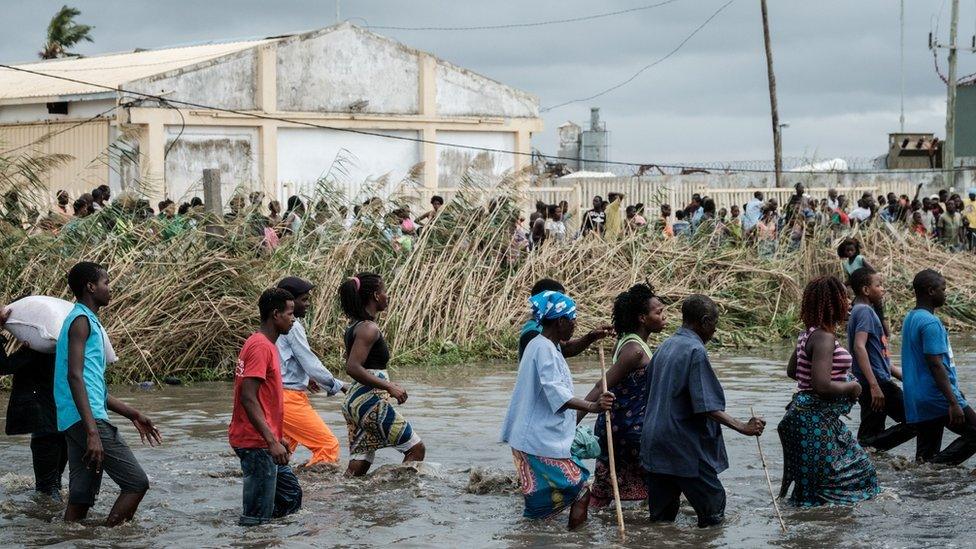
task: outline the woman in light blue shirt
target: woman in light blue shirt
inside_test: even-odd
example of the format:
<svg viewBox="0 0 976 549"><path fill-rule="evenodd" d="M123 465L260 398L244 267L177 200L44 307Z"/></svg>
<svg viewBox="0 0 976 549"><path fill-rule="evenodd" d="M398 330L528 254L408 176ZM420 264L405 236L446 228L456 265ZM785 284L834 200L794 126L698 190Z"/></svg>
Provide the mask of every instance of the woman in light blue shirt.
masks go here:
<svg viewBox="0 0 976 549"><path fill-rule="evenodd" d="M572 299L559 292L545 291L530 298L534 319L542 324L543 332L528 344L521 360L515 387L502 430L501 440L511 446L525 504L524 516L530 518L548 518L570 507L569 529L574 528L586 521L589 502L589 491L586 484L590 474L580 460L571 454L576 428L577 410L595 413L610 409L613 402L613 394L605 391L596 402L574 397L573 377L559 347L560 343L571 338L575 329L576 305Z"/></svg>

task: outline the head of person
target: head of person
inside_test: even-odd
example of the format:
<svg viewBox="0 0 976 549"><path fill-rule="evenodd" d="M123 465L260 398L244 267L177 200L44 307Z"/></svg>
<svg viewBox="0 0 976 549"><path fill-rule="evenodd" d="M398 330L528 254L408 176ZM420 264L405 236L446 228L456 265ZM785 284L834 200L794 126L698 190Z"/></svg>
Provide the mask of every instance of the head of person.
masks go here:
<svg viewBox="0 0 976 549"><path fill-rule="evenodd" d="M943 306L946 301L946 280L941 274L932 269L925 269L916 274L913 280L912 286L918 303L930 306L936 308Z"/></svg>
<svg viewBox="0 0 976 549"><path fill-rule="evenodd" d="M668 218L671 216L672 210L670 205L665 203L660 206L660 211L662 219L663 218Z"/></svg>
<svg viewBox="0 0 976 549"><path fill-rule="evenodd" d="M569 206L568 201L564 200L563 200L558 203L558 205L564 215L569 210Z"/></svg>
<svg viewBox="0 0 976 549"><path fill-rule="evenodd" d="M655 295L653 287L647 284L636 284L616 297L613 304L612 317L614 328L618 336L645 330L649 333L660 333L665 327L665 306L659 297Z"/></svg>
<svg viewBox="0 0 976 549"><path fill-rule="evenodd" d="M558 221L562 220L562 210L560 206L554 204L547 207L548 218L553 220Z"/></svg>
<svg viewBox="0 0 976 549"><path fill-rule="evenodd" d="M832 200L836 200L838 196L838 191L834 188L829 188L828 191L828 197Z"/></svg>
<svg viewBox="0 0 976 549"><path fill-rule="evenodd" d="M264 193L259 191L252 191L249 196L249 201L250 205L256 207L260 207L263 201Z"/></svg>
<svg viewBox="0 0 976 549"><path fill-rule="evenodd" d="M946 213L951 215L955 213L957 209L955 201L950 200L945 203L946 205Z"/></svg>
<svg viewBox="0 0 976 549"><path fill-rule="evenodd" d="M969 200L972 201L976 201L976 188L972 188L974 189L969 189L968 196Z"/></svg>
<svg viewBox="0 0 976 549"><path fill-rule="evenodd" d="M794 186L796 196L801 196L805 193L805 188L803 184L798 182Z"/></svg>
<svg viewBox="0 0 976 549"><path fill-rule="evenodd" d="M240 212L244 208L246 204L246 200L244 196L239 194L235 194L230 200L229 205L231 212L236 213Z"/></svg>
<svg viewBox="0 0 976 549"><path fill-rule="evenodd" d="M932 205L931 198L929 197L923 197L922 201L921 202L923 211L928 211L931 209Z"/></svg>
<svg viewBox="0 0 976 549"><path fill-rule="evenodd" d="M68 285L72 293L78 301L88 300L100 307L108 305L111 299L111 290L109 284L109 276L107 270L97 263L83 261L76 264L69 270L67 277Z"/></svg>
<svg viewBox="0 0 976 549"><path fill-rule="evenodd" d="M103 201L108 202L111 198L111 190L109 186L105 184L103 184L98 187L101 191Z"/></svg>
<svg viewBox="0 0 976 549"><path fill-rule="evenodd" d="M837 250L838 258L845 259L853 258L861 254L861 247L859 241L854 238L845 238L838 246Z"/></svg>
<svg viewBox="0 0 976 549"><path fill-rule="evenodd" d="M278 282L277 288L288 291L294 298L294 315L297 319L306 317L308 307L310 303L310 293L315 286L307 280L294 276L290 276L284 278Z"/></svg>
<svg viewBox="0 0 976 549"><path fill-rule="evenodd" d="M601 196L597 195L598 196L594 196L592 202L592 206L593 210L595 210L599 211L603 203L603 200Z"/></svg>
<svg viewBox="0 0 976 549"><path fill-rule="evenodd" d="M637 216L637 212L636 207L631 205L632 206L627 206L626 211L625 209L626 218L628 219L632 219Z"/></svg>
<svg viewBox="0 0 976 549"><path fill-rule="evenodd" d="M948 199L949 195L949 191L945 189L942 189L938 191L938 195L940 202L944 202Z"/></svg>
<svg viewBox="0 0 976 549"><path fill-rule="evenodd" d="M775 206L770 204L766 206L762 209L762 219L767 222L772 221L775 217L776 211Z"/></svg>
<svg viewBox="0 0 976 549"><path fill-rule="evenodd" d="M847 290L843 283L835 276L823 276L814 279L809 282L804 290L801 306L800 317L806 328L820 328L831 332L847 318L849 303Z"/></svg>
<svg viewBox="0 0 976 549"><path fill-rule="evenodd" d="M338 292L342 311L351 321L375 321L374 315L370 312L370 308L378 313L388 309L388 300L385 285L381 277L374 273L364 272L346 279L340 284Z"/></svg>
<svg viewBox="0 0 976 549"><path fill-rule="evenodd" d="M202 208L204 207L204 203L201 198L197 197L193 197L190 202L190 207L193 208Z"/></svg>
<svg viewBox="0 0 976 549"><path fill-rule="evenodd" d="M917 211L913 211L912 215L912 219L913 223L918 224L922 224L923 222L923 216L921 211L915 210Z"/></svg>
<svg viewBox="0 0 976 549"><path fill-rule="evenodd" d="M295 320L294 309L294 296L286 290L278 288L270 288L262 292L258 302L261 324L273 327L278 334L287 334L291 329Z"/></svg>
<svg viewBox="0 0 976 549"><path fill-rule="evenodd" d="M536 213L545 216L548 210L548 206L545 202L541 201L536 201L535 207Z"/></svg>
<svg viewBox="0 0 976 549"><path fill-rule="evenodd" d="M74 201L73 205L74 214L76 217L83 218L88 216L90 212L89 207L89 203L81 198L79 198Z"/></svg>
<svg viewBox="0 0 976 549"><path fill-rule="evenodd" d="M723 220L728 216L728 212L726 208L722 207L723 208L720 208L717 215L719 219Z"/></svg>
<svg viewBox="0 0 976 549"><path fill-rule="evenodd" d="M675 212L675 216L678 221L682 221L686 218L686 214L685 210L681 209L680 209Z"/></svg>
<svg viewBox="0 0 976 549"><path fill-rule="evenodd" d="M851 275L849 283L856 298L864 298L869 302L876 305L882 304L885 293L881 274L869 267L863 267L854 271Z"/></svg>
<svg viewBox="0 0 976 549"><path fill-rule="evenodd" d="M66 191L62 190L57 190L56 196L57 204L63 208L67 206L67 205L71 203L70 197Z"/></svg>
<svg viewBox="0 0 976 549"><path fill-rule="evenodd" d="M889 192L886 196L888 204L897 202L897 195L893 192Z"/></svg>
<svg viewBox="0 0 976 549"><path fill-rule="evenodd" d="M160 212L164 212L169 204L171 203L171 201L167 199L161 200L163 201L158 202L157 207Z"/></svg>
<svg viewBox="0 0 976 549"><path fill-rule="evenodd" d="M713 199L706 197L702 199L701 206L705 214L709 214L714 216L716 212L716 204Z"/></svg>
<svg viewBox="0 0 976 549"><path fill-rule="evenodd" d="M690 206L694 209L696 209L702 207L702 197L698 194L697 193L692 196Z"/></svg>
<svg viewBox="0 0 976 549"><path fill-rule="evenodd" d="M177 211L177 215L184 216L189 212L191 208L191 204L186 202L183 202L179 207Z"/></svg>
<svg viewBox="0 0 976 549"><path fill-rule="evenodd" d="M916 212L921 211L922 207L922 203L918 200L912 200L910 203L910 209L912 212Z"/></svg>
<svg viewBox="0 0 976 549"><path fill-rule="evenodd" d="M304 204L300 198L295 195L293 195L288 198L287 203L287 213L295 212L299 214L304 213Z"/></svg>
<svg viewBox="0 0 976 549"><path fill-rule="evenodd" d="M105 200L101 187L97 187L90 192L93 202L97 203L102 204Z"/></svg>
<svg viewBox="0 0 976 549"><path fill-rule="evenodd" d="M738 205L732 205L730 209L731 218L735 219L735 218L739 217L740 213L740 209Z"/></svg>
<svg viewBox="0 0 976 549"><path fill-rule="evenodd" d="M548 291L566 294L566 290L560 282L549 278L543 278L535 282L530 291L530 297Z"/></svg>
<svg viewBox="0 0 976 549"><path fill-rule="evenodd" d="M756 200L763 201L764 199L764 193L760 191L755 191L754 193L754 197Z"/></svg>
<svg viewBox="0 0 976 549"><path fill-rule="evenodd" d="M683 326L693 331L701 338L703 343L707 343L714 335L716 331L719 317L719 311L717 305L709 297L699 294L693 294L683 300L681 309Z"/></svg>
<svg viewBox="0 0 976 549"><path fill-rule="evenodd" d="M872 202L870 198L867 198L863 197L859 199L857 204L859 208L867 209L871 209Z"/></svg>
<svg viewBox="0 0 976 549"><path fill-rule="evenodd" d="M444 198L438 195L433 195L430 201L431 207L437 212L444 204Z"/></svg>
<svg viewBox="0 0 976 549"><path fill-rule="evenodd" d="M841 209L846 209L848 206L849 202L848 198L844 195L839 195L837 201L838 199L838 207Z"/></svg>
<svg viewBox="0 0 976 549"><path fill-rule="evenodd" d="M575 301L561 291L544 291L529 298L533 319L543 327L544 335L546 331L560 341L565 341L571 339L575 330L577 313Z"/></svg>

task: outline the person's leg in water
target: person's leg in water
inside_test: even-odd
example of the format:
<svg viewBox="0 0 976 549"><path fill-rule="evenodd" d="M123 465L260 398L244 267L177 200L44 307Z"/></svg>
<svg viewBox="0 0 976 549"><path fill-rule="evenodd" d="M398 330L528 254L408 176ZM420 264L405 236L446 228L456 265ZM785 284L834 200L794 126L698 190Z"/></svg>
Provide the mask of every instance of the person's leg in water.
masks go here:
<svg viewBox="0 0 976 549"><path fill-rule="evenodd" d="M63 474L67 464L67 444L63 433L56 432L54 433L37 433L32 435L30 444L35 481L35 488L37 492L45 494L57 501L62 501L61 491Z"/></svg>
<svg viewBox="0 0 976 549"><path fill-rule="evenodd" d="M340 456L340 443L331 430L325 423L312 406L307 395L304 391L284 390L284 397L283 434L290 451L294 452L298 445L304 446L311 451L312 455L306 466L310 466L322 463L338 464Z"/></svg>
<svg viewBox="0 0 976 549"><path fill-rule="evenodd" d="M885 397L885 409L881 411L872 410L870 391L864 390L859 398L861 410L861 424L858 430L857 437L858 442L864 447L869 447L881 451L886 451L894 448L910 440L916 436L916 431L912 426L906 423L902 390L894 382L887 380L878 383ZM893 426L885 430L885 422L889 416L897 423Z"/></svg>
<svg viewBox="0 0 976 549"><path fill-rule="evenodd" d="M301 508L303 493L297 478L290 466L286 465L277 465L274 499L274 509L272 515L275 519L295 513Z"/></svg>
<svg viewBox="0 0 976 549"><path fill-rule="evenodd" d="M588 509L591 497L589 487L584 487L581 494L570 508L568 524L568 529L573 530L585 523L588 519Z"/></svg>
<svg viewBox="0 0 976 549"><path fill-rule="evenodd" d="M357 455L351 457L347 467L346 476L352 476L357 477L366 475L371 466L375 453L373 452L367 455Z"/></svg>
<svg viewBox="0 0 976 549"><path fill-rule="evenodd" d="M946 428L960 436L945 448L930 459L930 463L942 464L956 466L964 462L976 453L976 411L968 406L963 409L965 417L965 424L957 426L946 424Z"/></svg>
<svg viewBox="0 0 976 549"><path fill-rule="evenodd" d="M426 453L425 445L417 435L411 431L411 437L406 443L396 446L396 449L404 453L403 463L415 461L423 461L425 457Z"/></svg>
<svg viewBox="0 0 976 549"><path fill-rule="evenodd" d="M678 484L673 476L651 473L646 473L645 482L647 488L649 520L653 522L674 522L679 511L681 490Z"/></svg>
<svg viewBox="0 0 976 549"><path fill-rule="evenodd" d="M698 520L698 527L702 528L720 524L724 521L724 514L726 506L726 492L717 474L713 468L704 463L700 463L699 470L699 476L690 478L678 477L678 483L683 493L696 512Z"/></svg>
<svg viewBox="0 0 976 549"><path fill-rule="evenodd" d="M121 438L116 427L106 422L98 422L104 453L102 468L120 488L120 493L111 510L104 525L112 527L132 519L138 507L149 488L148 477L129 448Z"/></svg>

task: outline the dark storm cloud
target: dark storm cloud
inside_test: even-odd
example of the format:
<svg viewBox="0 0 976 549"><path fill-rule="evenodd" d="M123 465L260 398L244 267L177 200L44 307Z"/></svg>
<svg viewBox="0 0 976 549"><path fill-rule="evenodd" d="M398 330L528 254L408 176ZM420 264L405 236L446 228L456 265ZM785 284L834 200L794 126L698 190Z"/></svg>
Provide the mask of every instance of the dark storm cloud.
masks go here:
<svg viewBox="0 0 976 549"><path fill-rule="evenodd" d="M629 85L593 101L571 105L544 114L547 129L533 140L537 149L555 151L554 128L569 118L584 124L591 106L599 106L612 134L613 159L665 163L771 157L769 107L758 0L736 0L672 58L642 74ZM898 4L897 0L831 1L769 0L781 119L791 123L784 133L785 155L874 157L884 152L887 132L897 130L900 98ZM457 32L376 30L383 34L539 96L543 107L591 95L629 77L639 68L666 54L726 0L681 0L662 7L594 21L531 28ZM82 44L76 51L87 54L239 38L252 38L322 27L334 23L334 1L172 1L164 2L74 2L83 12L79 20L95 26L95 44ZM469 26L552 20L639 6L649 2L589 2L582 0L520 2L515 0L467 1L343 0L342 17L362 26ZM944 86L935 74L926 36L938 23L943 42L948 36L948 8L941 1L911 0L906 7L906 114L908 129L944 134ZM4 39L0 44L0 60L30 61L41 46L46 23L63 1L11 2L4 6ZM963 5L959 40L967 44L974 31L972 5ZM960 75L976 71L972 54L960 55Z"/></svg>

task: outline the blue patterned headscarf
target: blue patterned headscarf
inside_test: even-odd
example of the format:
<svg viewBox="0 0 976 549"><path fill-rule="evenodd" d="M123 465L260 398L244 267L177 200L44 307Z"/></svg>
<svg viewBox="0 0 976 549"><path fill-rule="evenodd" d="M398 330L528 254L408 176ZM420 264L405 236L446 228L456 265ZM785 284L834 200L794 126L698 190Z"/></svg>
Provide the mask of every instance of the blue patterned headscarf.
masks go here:
<svg viewBox="0 0 976 549"><path fill-rule="evenodd" d="M531 297L529 300L531 306L533 318L536 322L540 322L545 319L556 319L565 317L573 321L576 317L576 304L574 300L562 293L554 291L545 291Z"/></svg>

